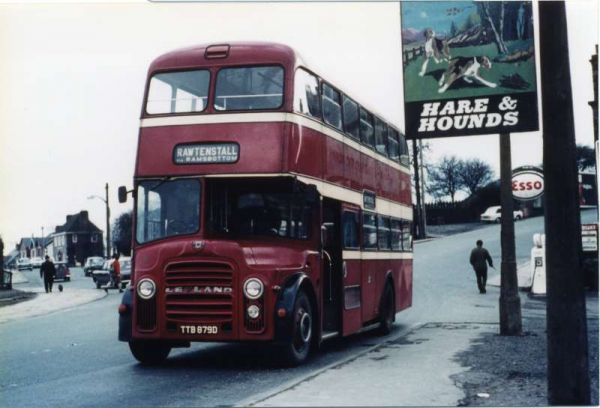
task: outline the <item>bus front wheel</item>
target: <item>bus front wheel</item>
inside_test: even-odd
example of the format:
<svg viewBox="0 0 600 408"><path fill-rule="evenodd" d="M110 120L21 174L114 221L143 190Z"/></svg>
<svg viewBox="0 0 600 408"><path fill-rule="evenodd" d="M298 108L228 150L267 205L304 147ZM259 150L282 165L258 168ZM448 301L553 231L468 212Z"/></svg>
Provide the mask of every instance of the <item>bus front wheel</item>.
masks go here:
<svg viewBox="0 0 600 408"><path fill-rule="evenodd" d="M131 352L136 359L143 365L155 365L164 362L170 353L171 347L161 342L155 341L129 341L129 347Z"/></svg>
<svg viewBox="0 0 600 408"><path fill-rule="evenodd" d="M282 356L285 364L294 366L303 363L307 358L309 354L313 340L314 332L313 311L310 300L304 291L300 291L295 302L293 314L293 323L291 341L283 346L283 351Z"/></svg>

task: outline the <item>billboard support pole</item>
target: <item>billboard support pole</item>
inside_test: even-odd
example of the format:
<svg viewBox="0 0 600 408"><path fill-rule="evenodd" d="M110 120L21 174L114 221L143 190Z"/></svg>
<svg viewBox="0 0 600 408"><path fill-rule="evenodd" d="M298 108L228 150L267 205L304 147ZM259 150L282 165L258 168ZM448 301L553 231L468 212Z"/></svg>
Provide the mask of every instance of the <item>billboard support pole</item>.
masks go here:
<svg viewBox="0 0 600 408"><path fill-rule="evenodd" d="M510 133L501 133L500 138L501 207L501 251L502 255L501 270L501 291L499 301L500 323L500 335L520 335L522 328L521 309L517 277L515 249L514 221L513 214L512 175Z"/></svg>
<svg viewBox="0 0 600 408"><path fill-rule="evenodd" d="M548 405L590 405L590 394L586 309L583 270L581 266L581 230L579 214L578 175L575 157L575 136L565 3L561 1L539 1L539 9L541 77L543 116L543 160L545 176L545 208L547 303Z"/></svg>
<svg viewBox="0 0 600 408"><path fill-rule="evenodd" d="M414 177L416 197L416 211L414 223L416 227L416 238L419 239L425 238L423 229L422 224L422 214L420 186L419 168L419 164L417 146L417 141L415 138L412 142L413 154L413 161Z"/></svg>

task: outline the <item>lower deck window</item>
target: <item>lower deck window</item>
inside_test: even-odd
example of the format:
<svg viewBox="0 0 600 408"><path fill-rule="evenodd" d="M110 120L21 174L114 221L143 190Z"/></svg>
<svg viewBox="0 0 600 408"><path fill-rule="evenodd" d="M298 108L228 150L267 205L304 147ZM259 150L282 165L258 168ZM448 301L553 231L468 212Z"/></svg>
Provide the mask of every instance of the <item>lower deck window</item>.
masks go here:
<svg viewBox="0 0 600 408"><path fill-rule="evenodd" d="M376 215L369 213L363 213L363 249L377 249L377 232Z"/></svg>

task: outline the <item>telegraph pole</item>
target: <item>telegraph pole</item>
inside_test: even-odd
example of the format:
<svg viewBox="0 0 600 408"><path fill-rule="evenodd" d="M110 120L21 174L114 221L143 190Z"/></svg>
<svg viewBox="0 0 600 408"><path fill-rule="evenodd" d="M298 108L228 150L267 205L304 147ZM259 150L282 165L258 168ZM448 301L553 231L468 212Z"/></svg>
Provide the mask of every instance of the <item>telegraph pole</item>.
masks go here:
<svg viewBox="0 0 600 408"><path fill-rule="evenodd" d="M106 227L107 235L106 239L107 245L107 258L111 257L110 231L110 217L109 196L109 187L107 182L105 185L105 192L106 214Z"/></svg>
<svg viewBox="0 0 600 408"><path fill-rule="evenodd" d="M420 188L419 165L417 144L417 140L415 138L412 142L413 154L413 165L415 185L416 199L416 211L414 223L416 227L416 238L418 239L425 238L423 229L422 224L422 215L421 199Z"/></svg>
<svg viewBox="0 0 600 408"><path fill-rule="evenodd" d="M500 137L501 208L501 252L502 256L501 267L501 291L499 301L500 323L500 335L520 335L522 330L522 324L520 298L518 292L518 286L516 264L513 207L514 207L511 182L512 174L511 156L510 133L502 133Z"/></svg>
<svg viewBox="0 0 600 408"><path fill-rule="evenodd" d="M425 193L425 189L424 166L425 168L423 157L423 151L422 140L419 138L418 142L420 166L420 174L421 196L422 203L421 210L421 223L423 230L423 238L427 238L427 223L426 212Z"/></svg>
<svg viewBox="0 0 600 408"><path fill-rule="evenodd" d="M548 376L548 405L590 405L590 386L588 360L587 328L583 271L580 263L581 235L579 212L578 184L575 148L575 138L565 3L561 1L539 1L539 7L541 76L543 115L543 158L545 178L545 204L547 308Z"/></svg>

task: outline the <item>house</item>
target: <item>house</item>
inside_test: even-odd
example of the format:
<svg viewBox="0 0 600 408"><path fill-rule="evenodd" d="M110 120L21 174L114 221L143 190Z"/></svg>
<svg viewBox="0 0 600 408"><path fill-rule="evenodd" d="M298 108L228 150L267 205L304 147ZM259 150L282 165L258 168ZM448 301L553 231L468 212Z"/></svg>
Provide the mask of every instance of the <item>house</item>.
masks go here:
<svg viewBox="0 0 600 408"><path fill-rule="evenodd" d="M76 266L76 264L83 264L88 257L93 256L103 256L104 251L103 242L103 232L89 220L88 211L82 211L76 214L67 215L65 224L56 227L55 231L52 235L52 255L55 261L61 261L66 260L70 266Z"/></svg>
<svg viewBox="0 0 600 408"><path fill-rule="evenodd" d="M20 258L26 258L30 259L36 257L44 257L43 248L43 238L35 237L31 237L26 237L21 239L18 245L19 252L20 254Z"/></svg>

